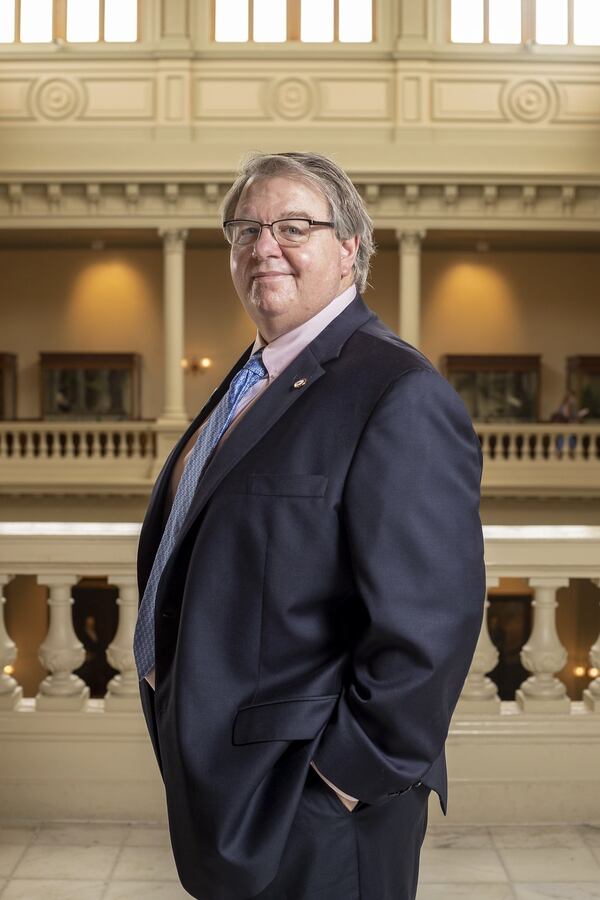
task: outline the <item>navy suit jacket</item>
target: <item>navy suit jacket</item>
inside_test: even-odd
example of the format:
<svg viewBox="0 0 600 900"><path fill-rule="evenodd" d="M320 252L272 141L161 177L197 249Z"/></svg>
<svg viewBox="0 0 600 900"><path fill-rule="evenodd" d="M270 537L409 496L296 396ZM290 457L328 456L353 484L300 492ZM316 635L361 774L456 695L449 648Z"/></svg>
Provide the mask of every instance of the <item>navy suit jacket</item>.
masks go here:
<svg viewBox="0 0 600 900"><path fill-rule="evenodd" d="M481 625L485 590L482 531L479 516L481 450L466 409L457 394L424 356L389 330L358 297L308 345L256 401L206 468L158 588L156 600L156 694L144 679L140 686L144 713L164 783L173 852L182 884L194 897L216 900L248 900L274 879L312 760L342 790L370 804L402 803L402 794L418 781L435 790L446 813L447 781L444 748L450 721L473 655ZM164 526L166 498L174 462L189 438L218 402L252 350L248 348L173 449L155 485L141 532L138 561L139 589L142 596Z"/></svg>

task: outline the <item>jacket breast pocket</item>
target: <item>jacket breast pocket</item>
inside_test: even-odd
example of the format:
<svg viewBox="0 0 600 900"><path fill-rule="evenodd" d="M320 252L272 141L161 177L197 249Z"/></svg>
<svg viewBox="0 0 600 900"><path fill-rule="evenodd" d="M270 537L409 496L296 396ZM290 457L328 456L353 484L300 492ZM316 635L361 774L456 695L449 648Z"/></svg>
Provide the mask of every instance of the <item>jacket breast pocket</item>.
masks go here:
<svg viewBox="0 0 600 900"><path fill-rule="evenodd" d="M258 495L308 497L324 497L328 481L327 476L318 474L278 473L274 474L263 474L255 473L248 476L247 489L248 493Z"/></svg>
<svg viewBox="0 0 600 900"><path fill-rule="evenodd" d="M288 741L297 740L310 740L317 736L320 730L328 722L340 694L330 694L264 702L249 705L238 709L233 726L233 744L237 745L276 740Z"/></svg>

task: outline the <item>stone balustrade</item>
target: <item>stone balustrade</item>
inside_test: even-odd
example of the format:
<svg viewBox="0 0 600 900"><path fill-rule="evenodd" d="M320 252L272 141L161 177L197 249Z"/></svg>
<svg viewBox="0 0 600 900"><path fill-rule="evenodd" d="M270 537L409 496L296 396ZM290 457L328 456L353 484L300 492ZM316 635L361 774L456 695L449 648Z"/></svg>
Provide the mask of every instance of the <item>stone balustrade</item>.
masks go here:
<svg viewBox="0 0 600 900"><path fill-rule="evenodd" d="M529 423L525 424L507 423L492 424L476 422L474 426L479 436L485 461L491 463L506 461L541 462L561 462L564 467L573 466L583 460L600 465L600 424L581 424Z"/></svg>
<svg viewBox="0 0 600 900"><path fill-rule="evenodd" d="M156 776L142 721L132 643L138 600L134 567L140 526L134 523L23 523L0 523L0 611L4 606L4 589L15 575L34 575L38 584L47 587L49 622L47 633L39 648L39 658L48 673L40 683L36 697L26 697L11 673L17 651L0 613L0 742L0 787L9 796L9 809L23 808L23 814L34 815L39 798L31 786L26 804L18 784L6 774L6 765L23 766L35 783L33 759L67 732L73 744L71 766L91 778L90 763L75 755L78 740L88 743L97 768L112 787L103 804L116 817L126 817L130 801L153 816L161 807L154 787L149 802L136 778L136 754L141 754L148 783ZM453 720L448 741L449 757L453 757L463 820L482 821L496 814L508 821L512 811L541 805L540 820L551 822L558 813L569 820L577 817L578 803L588 807L600 800L600 781L595 760L600 733L600 676L591 681L580 701L572 700L558 675L567 659L556 628L557 591L574 579L587 579L600 589L600 526L485 526L487 591L499 585L502 578L525 578L533 591L531 632L521 651L521 662L529 674L519 688L513 701L500 701L496 686L489 676L499 659L484 615L478 644ZM102 576L118 588L118 627L107 651L108 660L118 673L109 683L104 699L90 699L88 687L75 673L83 661L83 648L74 630L72 588L81 577ZM78 797L59 793L57 785L69 777L58 758L49 766L53 773L44 784L49 807L64 814L84 814L83 804L95 797L93 783ZM124 767L119 780L134 779L122 797L115 789L106 758L97 754L103 742L116 754L115 765ZM538 787L520 795L514 766L523 766ZM600 635L589 648L589 666L600 668ZM486 814L480 812L482 784L487 784L489 806ZM574 771L565 771L566 747L572 747ZM479 754L486 746L490 753L491 770ZM119 761L125 745L130 755Z"/></svg>
<svg viewBox="0 0 600 900"><path fill-rule="evenodd" d="M0 493L12 494L43 493L54 494L82 490L88 493L110 494L125 488L134 493L148 494L164 459L184 429L185 422L152 421L112 422L47 422L21 420L0 422ZM484 459L482 490L484 496L600 496L600 425L512 424L474 424L481 442Z"/></svg>
<svg viewBox="0 0 600 900"><path fill-rule="evenodd" d="M15 574L34 574L38 584L48 587L49 630L39 649L39 659L50 674L41 682L35 705L44 710L85 709L89 698L89 688L73 673L83 662L83 648L73 629L71 589L83 575L105 576L118 589L119 625L106 654L110 663L119 673L108 686L105 702L108 709L138 709L138 693L132 646L138 603L135 573L135 559L139 528L136 523L0 523L0 592ZM485 526L487 587L497 587L502 577L525 578L534 592L532 633L520 652L522 664L531 674L520 687L515 698L518 708L524 712L569 713L572 705L563 683L555 676L564 666L568 657L556 631L556 592L573 578L587 578L600 587L600 528L567 526ZM480 638L459 705L471 713L499 713L501 708L495 686L488 676L498 662L498 652L491 641L485 615ZM21 691L15 681L4 672L0 681L0 708L17 708L22 701ZM3 669L14 662L16 648L6 633L3 617L0 621L0 665ZM584 695L585 708L590 712L600 712L600 676L591 683ZM590 664L596 667L600 661L600 637L590 649Z"/></svg>
<svg viewBox="0 0 600 900"><path fill-rule="evenodd" d="M0 422L0 459L15 462L26 460L46 461L51 460L71 463L75 460L82 462L92 459L109 461L153 458L155 454L155 443L152 422L142 421L121 422L83 421L72 422L16 420Z"/></svg>

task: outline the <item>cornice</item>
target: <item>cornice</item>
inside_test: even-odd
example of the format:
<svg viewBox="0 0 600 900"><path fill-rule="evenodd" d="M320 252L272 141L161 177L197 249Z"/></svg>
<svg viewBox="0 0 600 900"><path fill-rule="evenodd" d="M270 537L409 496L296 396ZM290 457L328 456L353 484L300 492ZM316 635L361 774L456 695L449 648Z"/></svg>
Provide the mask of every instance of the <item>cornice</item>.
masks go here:
<svg viewBox="0 0 600 900"><path fill-rule="evenodd" d="M600 178L523 177L419 176L387 173L378 175L350 171L378 227L461 228L481 227L502 229L597 230L600 219ZM0 182L0 226L13 228L98 227L214 228L217 223L220 204L233 179L234 173L210 173L172 177L112 177L99 172L91 177L54 175L29 179L10 178Z"/></svg>

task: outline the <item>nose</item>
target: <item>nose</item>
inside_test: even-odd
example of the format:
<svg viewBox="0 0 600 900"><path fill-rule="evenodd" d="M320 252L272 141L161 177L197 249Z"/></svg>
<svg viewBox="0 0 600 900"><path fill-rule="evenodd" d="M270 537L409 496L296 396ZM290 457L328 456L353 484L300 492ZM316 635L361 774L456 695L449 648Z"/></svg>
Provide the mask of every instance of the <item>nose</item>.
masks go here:
<svg viewBox="0 0 600 900"><path fill-rule="evenodd" d="M254 245L253 252L253 256L258 259L271 257L275 256L278 257L282 255L280 246L274 238L269 226L263 225L260 233Z"/></svg>

